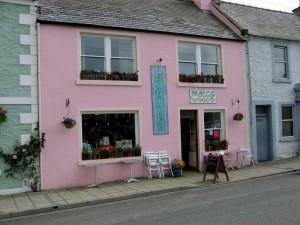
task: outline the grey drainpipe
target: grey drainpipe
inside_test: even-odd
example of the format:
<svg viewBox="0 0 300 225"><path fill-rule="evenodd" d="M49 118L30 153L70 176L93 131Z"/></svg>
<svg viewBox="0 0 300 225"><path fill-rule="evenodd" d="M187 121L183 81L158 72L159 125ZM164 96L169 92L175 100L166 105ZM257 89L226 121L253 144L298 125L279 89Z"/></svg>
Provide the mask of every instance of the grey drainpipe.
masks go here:
<svg viewBox="0 0 300 225"><path fill-rule="evenodd" d="M251 77L250 60L249 47L249 43L251 39L251 38L247 33L243 36L246 40L245 46L246 46L246 64L247 69L246 74L248 80L247 84L248 88L248 92L249 98L248 96L249 102L249 107L248 111L249 115L249 128L250 146L252 146L252 150L254 151L254 145L255 143L252 130L253 128L252 126L253 124L252 102L252 92ZM253 152L254 156L255 162L257 162L257 151L255 148L255 155Z"/></svg>

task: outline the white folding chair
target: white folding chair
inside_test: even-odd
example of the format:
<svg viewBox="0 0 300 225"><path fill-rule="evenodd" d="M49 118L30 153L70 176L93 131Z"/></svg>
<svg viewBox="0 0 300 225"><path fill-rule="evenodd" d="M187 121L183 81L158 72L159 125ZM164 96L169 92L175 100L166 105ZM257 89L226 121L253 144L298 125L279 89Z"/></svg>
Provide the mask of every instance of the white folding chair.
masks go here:
<svg viewBox="0 0 300 225"><path fill-rule="evenodd" d="M145 153L144 157L146 161L146 166L147 174L146 174L149 179L152 179L152 171L157 171L157 174L160 179L161 177L161 171L159 161L159 153L157 152L149 152Z"/></svg>
<svg viewBox="0 0 300 225"><path fill-rule="evenodd" d="M168 170L170 171L170 175L173 177L173 173L171 163L171 158L169 153L165 151L161 151L163 152L159 152L159 161L160 167L161 177L164 177L164 170Z"/></svg>
<svg viewBox="0 0 300 225"><path fill-rule="evenodd" d="M228 166L229 167L233 170L234 170L233 166L231 164L231 159L226 157L226 153L225 155L224 151L220 150L219 152L218 150L218 155L222 155L224 160L226 170L228 170Z"/></svg>
<svg viewBox="0 0 300 225"><path fill-rule="evenodd" d="M240 147L239 152L240 150L240 156L242 159L241 167L245 167L245 162L249 160L250 160L250 164L251 162L254 168L255 167L254 160L254 156L251 151L251 148L248 146L243 146L245 147Z"/></svg>

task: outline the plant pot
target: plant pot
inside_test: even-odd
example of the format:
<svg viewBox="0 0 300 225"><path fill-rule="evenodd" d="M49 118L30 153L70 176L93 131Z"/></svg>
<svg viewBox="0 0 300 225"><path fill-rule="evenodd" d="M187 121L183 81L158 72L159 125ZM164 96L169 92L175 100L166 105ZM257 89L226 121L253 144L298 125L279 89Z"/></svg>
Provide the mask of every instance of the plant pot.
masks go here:
<svg viewBox="0 0 300 225"><path fill-rule="evenodd" d="M76 123L68 123L64 122L63 125L68 129L70 129L74 127Z"/></svg>
<svg viewBox="0 0 300 225"><path fill-rule="evenodd" d="M174 169L172 170L173 172L174 177L178 177L182 176L182 168L178 169Z"/></svg>

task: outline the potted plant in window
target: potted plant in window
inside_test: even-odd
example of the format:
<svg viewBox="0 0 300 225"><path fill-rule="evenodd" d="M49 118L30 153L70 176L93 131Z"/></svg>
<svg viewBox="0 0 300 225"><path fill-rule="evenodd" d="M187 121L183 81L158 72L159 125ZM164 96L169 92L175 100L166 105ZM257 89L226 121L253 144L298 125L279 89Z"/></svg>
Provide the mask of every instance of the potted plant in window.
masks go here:
<svg viewBox="0 0 300 225"><path fill-rule="evenodd" d="M233 119L237 121L242 121L244 117L245 116L241 113L236 113L235 115L234 113Z"/></svg>
<svg viewBox="0 0 300 225"><path fill-rule="evenodd" d="M133 147L133 156L141 156L141 153L142 147L138 145L137 145Z"/></svg>
<svg viewBox="0 0 300 225"><path fill-rule="evenodd" d="M171 165L174 177L177 177L182 176L182 169L185 165L185 162L181 160L174 159L173 161L172 159Z"/></svg>
<svg viewBox="0 0 300 225"><path fill-rule="evenodd" d="M74 127L76 123L77 122L73 119L69 117L63 117L63 121L60 123L68 129L70 129Z"/></svg>
<svg viewBox="0 0 300 225"><path fill-rule="evenodd" d="M227 140L225 139L226 140L221 140L220 143L220 150L227 150L228 148L229 142L228 138Z"/></svg>
<svg viewBox="0 0 300 225"><path fill-rule="evenodd" d="M5 122L7 118L7 110L6 110L1 107L0 108L0 123Z"/></svg>

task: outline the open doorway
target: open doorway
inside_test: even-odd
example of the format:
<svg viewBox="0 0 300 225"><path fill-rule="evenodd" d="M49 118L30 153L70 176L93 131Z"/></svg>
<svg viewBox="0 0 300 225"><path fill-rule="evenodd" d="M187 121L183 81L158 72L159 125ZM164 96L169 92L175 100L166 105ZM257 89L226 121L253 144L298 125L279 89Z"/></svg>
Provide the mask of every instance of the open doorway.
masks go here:
<svg viewBox="0 0 300 225"><path fill-rule="evenodd" d="M195 110L181 110L180 113L181 138L181 147L182 159L186 164L185 169L190 170L198 170L198 153L197 132L197 111Z"/></svg>

